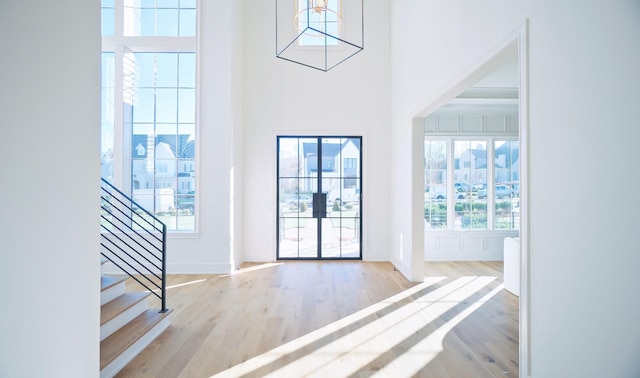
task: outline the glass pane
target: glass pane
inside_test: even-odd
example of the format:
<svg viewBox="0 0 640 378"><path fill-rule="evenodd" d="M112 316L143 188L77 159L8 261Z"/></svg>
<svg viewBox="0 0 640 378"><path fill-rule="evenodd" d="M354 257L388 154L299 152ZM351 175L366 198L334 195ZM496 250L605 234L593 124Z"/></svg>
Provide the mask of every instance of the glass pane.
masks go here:
<svg viewBox="0 0 640 378"><path fill-rule="evenodd" d="M115 125L114 120L114 63L114 52L102 52L101 83L101 173L101 177L109 181L113 179L113 163L115 142L114 135L114 129Z"/></svg>
<svg viewBox="0 0 640 378"><path fill-rule="evenodd" d="M156 122L177 122L177 93L176 89L171 89L158 88L156 91Z"/></svg>
<svg viewBox="0 0 640 378"><path fill-rule="evenodd" d="M179 132L178 137L178 157L186 159L195 159L195 135L191 132L195 125L178 125ZM192 127L185 127L190 126Z"/></svg>
<svg viewBox="0 0 640 378"><path fill-rule="evenodd" d="M178 8L179 6L179 1L177 0L156 0L156 7L159 8Z"/></svg>
<svg viewBox="0 0 640 378"><path fill-rule="evenodd" d="M101 126L101 177L110 182L112 182L113 176L114 142L114 125L111 123L103 123Z"/></svg>
<svg viewBox="0 0 640 378"><path fill-rule="evenodd" d="M183 123L195 123L195 106L196 101L195 96L195 89L178 89L178 122Z"/></svg>
<svg viewBox="0 0 640 378"><path fill-rule="evenodd" d="M298 252L298 256L302 258L316 258L318 254L318 236L317 229L318 219L312 218L299 218L299 231Z"/></svg>
<svg viewBox="0 0 640 378"><path fill-rule="evenodd" d="M177 183L176 160L167 159L166 152L162 152L163 148L160 144L156 147L155 174L155 178L156 188L159 189L170 188L174 190L177 188L176 181Z"/></svg>
<svg viewBox="0 0 640 378"><path fill-rule="evenodd" d="M196 13L195 9L190 9L186 10L182 8L179 13L179 35L183 37L194 37L196 34Z"/></svg>
<svg viewBox="0 0 640 378"><path fill-rule="evenodd" d="M153 145L152 138L146 135L133 135L132 142L132 158L137 159L145 159L149 156L152 156L154 146ZM153 161L151 161L150 164L148 171L152 171L151 170L153 166ZM143 184L142 188L146 188L148 186ZM145 166L146 168L146 162L144 162ZM135 164L139 164L137 161Z"/></svg>
<svg viewBox="0 0 640 378"><path fill-rule="evenodd" d="M143 135L146 139L147 135L153 135L154 133L154 125L151 123L135 123L137 124L133 124L133 134L136 135Z"/></svg>
<svg viewBox="0 0 640 378"><path fill-rule="evenodd" d="M115 67L114 52L102 52L102 72L101 79L102 77L101 83L102 87L107 87L114 88L114 79Z"/></svg>
<svg viewBox="0 0 640 378"><path fill-rule="evenodd" d="M180 53L178 57L179 61L179 87L184 88L195 88L195 80L196 76L195 71L196 71L195 54L191 53Z"/></svg>
<svg viewBox="0 0 640 378"><path fill-rule="evenodd" d="M427 229L447 229L447 203L446 199L447 193L447 145L445 141L435 141L425 140L425 183L424 206L424 214Z"/></svg>
<svg viewBox="0 0 640 378"><path fill-rule="evenodd" d="M495 187L494 191L495 203L495 229L519 229L519 141L495 141L494 147L495 161Z"/></svg>
<svg viewBox="0 0 640 378"><path fill-rule="evenodd" d="M177 130L177 124L173 123L157 123L155 129L155 134L159 135L166 135L173 138L171 141L172 148L175 147L175 141Z"/></svg>
<svg viewBox="0 0 640 378"><path fill-rule="evenodd" d="M195 194L195 160L191 159L180 159L177 164L178 176L178 188L177 190L179 194Z"/></svg>
<svg viewBox="0 0 640 378"><path fill-rule="evenodd" d="M180 7L183 9L187 8L191 8L195 9L196 7L196 0L180 0Z"/></svg>
<svg viewBox="0 0 640 378"><path fill-rule="evenodd" d="M298 257L298 243L305 231L298 218L300 202L298 196L296 195L299 185L298 179L294 178L281 178L279 181L279 191L278 195L279 201L278 211L279 217L279 257ZM289 142L290 139L283 139Z"/></svg>
<svg viewBox="0 0 640 378"><path fill-rule="evenodd" d="M141 89L134 90L133 109L133 122L137 123L154 122L154 88L147 89L143 88Z"/></svg>
<svg viewBox="0 0 640 378"><path fill-rule="evenodd" d="M302 162L300 158L299 141L297 138L279 138L279 177L299 177L301 174ZM295 192L294 188L287 192L290 194Z"/></svg>
<svg viewBox="0 0 640 378"><path fill-rule="evenodd" d="M101 119L102 123L113 123L114 112L113 108L114 102L114 97L113 88L107 88L103 87L101 93Z"/></svg>
<svg viewBox="0 0 640 378"><path fill-rule="evenodd" d="M455 163L454 176L454 181L458 186L454 187L455 203L455 229L487 229L487 204L486 195L484 191L487 181L487 145L486 141L475 141L467 140L465 141L455 141L454 146L454 159Z"/></svg>
<svg viewBox="0 0 640 378"><path fill-rule="evenodd" d="M114 36L115 30L115 10L112 8L104 8L103 6L101 13L101 32L102 36Z"/></svg>
<svg viewBox="0 0 640 378"><path fill-rule="evenodd" d="M137 36L155 36L156 32L156 14L155 9L140 9L135 12L139 15L137 18L135 28L135 32L130 35Z"/></svg>
<svg viewBox="0 0 640 378"><path fill-rule="evenodd" d="M135 190L132 197L135 202L141 207L147 210L153 214L155 206L154 201L154 197L151 193L153 192L146 190ZM133 205L133 210L141 214L144 213L135 205Z"/></svg>
<svg viewBox="0 0 640 378"><path fill-rule="evenodd" d="M142 87L149 88L155 86L155 63L156 53L136 53L134 56L134 60L135 68L133 72L135 76L135 83L137 87Z"/></svg>
<svg viewBox="0 0 640 378"><path fill-rule="evenodd" d="M176 87L178 80L178 67L177 54L173 53L158 53L157 56L156 69L155 73L156 79L156 87Z"/></svg>
<svg viewBox="0 0 640 378"><path fill-rule="evenodd" d="M156 25L156 36L178 36L178 20L179 18L178 9L156 9L157 24Z"/></svg>
<svg viewBox="0 0 640 378"><path fill-rule="evenodd" d="M176 137L175 133L171 135L161 134L156 135L155 156L156 159L176 159ZM172 171L175 176L175 166ZM158 168L157 168L156 172L160 172Z"/></svg>
<svg viewBox="0 0 640 378"><path fill-rule="evenodd" d="M192 214L195 208L195 199L193 195L177 195L176 209L179 211L184 215L185 213L188 214Z"/></svg>

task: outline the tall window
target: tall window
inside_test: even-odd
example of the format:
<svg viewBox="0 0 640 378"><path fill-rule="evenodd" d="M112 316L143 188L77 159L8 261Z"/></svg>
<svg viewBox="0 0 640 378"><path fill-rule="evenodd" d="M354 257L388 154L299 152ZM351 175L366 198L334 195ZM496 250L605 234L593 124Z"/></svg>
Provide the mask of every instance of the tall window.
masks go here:
<svg viewBox="0 0 640 378"><path fill-rule="evenodd" d="M498 140L491 138L464 139L460 138L446 138L430 139L428 136L425 140L425 199L424 204L425 220L429 229L466 230L511 230L519 228L519 142L515 140Z"/></svg>
<svg viewBox="0 0 640 378"><path fill-rule="evenodd" d="M102 153L102 173L104 178L131 193L134 200L165 222L171 231L195 231L196 146L196 4L195 0L102 0L103 62Z"/></svg>

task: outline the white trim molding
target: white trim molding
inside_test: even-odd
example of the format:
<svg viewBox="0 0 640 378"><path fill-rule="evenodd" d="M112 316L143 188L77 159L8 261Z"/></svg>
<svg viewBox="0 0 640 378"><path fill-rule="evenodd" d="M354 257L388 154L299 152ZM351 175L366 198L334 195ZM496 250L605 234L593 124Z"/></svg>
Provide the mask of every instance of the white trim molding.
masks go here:
<svg viewBox="0 0 640 378"><path fill-rule="evenodd" d="M487 76L510 59L517 56L519 65L518 130L520 141L520 167L521 171L520 184L520 257L521 264L520 273L519 358L520 377L530 377L530 350L529 327L530 309L529 286L529 150L529 118L528 45L528 18L523 23L497 44L455 81L445 86L426 101L424 105L414 112L413 129L419 128L421 133L413 130L413 139L422 138L427 117L440 109L469 88ZM414 178L412 185L412 200L414 207L412 214L412 239L417 242L420 237L424 240L425 235L423 227L416 227L423 224L423 213L415 210L423 201L423 182ZM424 170L424 154L413 153L412 158L412 173L421 177ZM411 265L424 264L424 248L413 248ZM459 100L457 105L469 105ZM417 260L418 254L423 260ZM406 276L406 269L402 271Z"/></svg>

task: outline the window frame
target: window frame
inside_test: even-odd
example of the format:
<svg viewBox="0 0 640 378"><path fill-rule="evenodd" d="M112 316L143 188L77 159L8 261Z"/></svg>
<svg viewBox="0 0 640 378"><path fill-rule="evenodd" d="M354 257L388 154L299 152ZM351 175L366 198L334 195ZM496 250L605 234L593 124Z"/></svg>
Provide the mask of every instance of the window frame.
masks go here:
<svg viewBox="0 0 640 378"><path fill-rule="evenodd" d="M505 232L518 231L518 228L501 229L496 227L496 208L495 185L499 185L495 182L495 159L496 141L514 141L520 143L519 137L511 135L498 135L494 136L478 135L432 135L425 133L423 146L426 142L435 141L445 141L446 145L446 158L447 162L446 181L446 200L447 224L445 228L429 228L425 227L425 232L429 234L460 233L474 233L479 234L484 233ZM455 205L456 201L455 174L456 170L455 165L455 141L474 142L485 142L487 154L486 178L492 180L492 185L486 182L486 199L487 227L480 229L456 228L455 223L456 216ZM425 161L424 175L426 173L426 154L423 153Z"/></svg>
<svg viewBox="0 0 640 378"><path fill-rule="evenodd" d="M135 180L132 176L133 164L132 158L133 148L131 144L133 125L125 123L125 111L124 107L126 79L124 73L124 65L125 55L131 53L195 53L195 106L194 123L195 147L193 163L195 167L194 172L196 179L192 189L195 194L190 194L194 199L194 222L192 230L169 230L168 234L172 237L183 235L198 234L199 230L199 179L200 158L199 147L200 107L199 78L200 55L198 50L200 21L200 0L196 0L195 36L184 37L150 36L127 36L124 32L124 14L125 0L114 0L114 35L102 36L102 53L108 52L113 54L114 63L113 102L113 140L112 183L126 193L132 194ZM182 159L176 158L176 162L180 163Z"/></svg>

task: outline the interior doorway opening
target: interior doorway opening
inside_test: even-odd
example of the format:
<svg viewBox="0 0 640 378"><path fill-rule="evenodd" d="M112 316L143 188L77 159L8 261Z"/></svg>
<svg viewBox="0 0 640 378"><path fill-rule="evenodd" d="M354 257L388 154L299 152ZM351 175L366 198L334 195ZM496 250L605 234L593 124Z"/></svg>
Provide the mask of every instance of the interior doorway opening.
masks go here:
<svg viewBox="0 0 640 378"><path fill-rule="evenodd" d="M519 370L521 376L530 376L529 301L529 195L529 118L528 95L528 25L526 19L523 24L499 43L454 83L425 102L427 104L414 116L412 133L414 148L419 149L418 143L423 143L425 118L469 89L495 70L507 60L517 57L518 105L518 133L520 146L519 181L517 188L519 197L519 266L517 270L519 274ZM422 155L414 154L412 168L414 179L412 183L412 203L421 205L424 200L424 149ZM423 260L424 248L424 214L416 210L412 215L412 228L414 244L423 247L413 251L413 260L412 271L419 271L417 261ZM472 98L474 94L470 92L466 93Z"/></svg>

